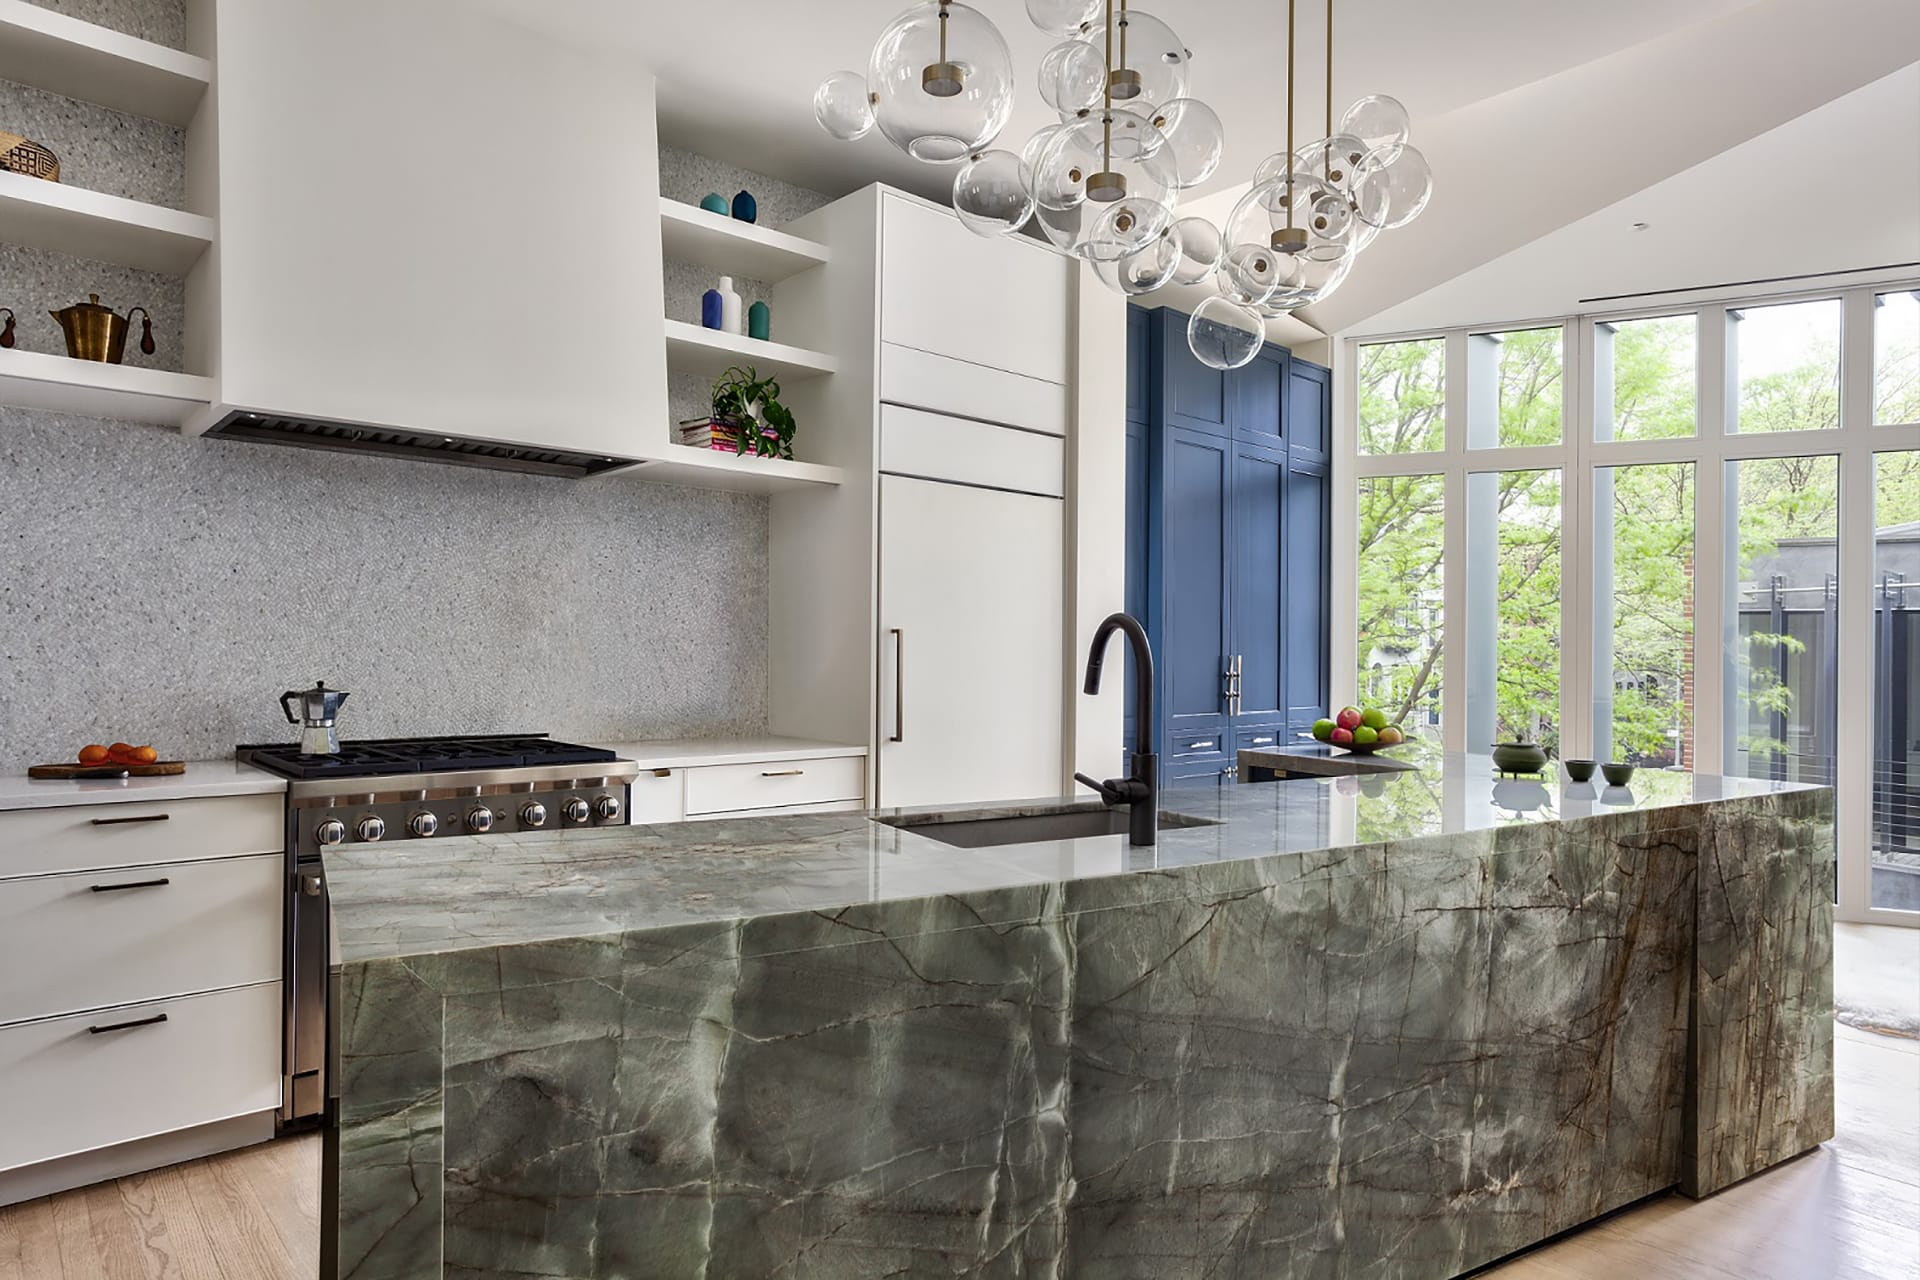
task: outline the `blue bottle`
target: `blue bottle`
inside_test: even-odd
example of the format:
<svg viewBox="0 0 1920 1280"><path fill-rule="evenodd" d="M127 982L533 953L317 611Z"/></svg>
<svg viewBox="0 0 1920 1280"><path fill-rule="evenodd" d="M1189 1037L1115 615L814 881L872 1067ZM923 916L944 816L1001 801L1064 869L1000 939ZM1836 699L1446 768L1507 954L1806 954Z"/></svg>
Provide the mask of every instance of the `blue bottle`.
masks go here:
<svg viewBox="0 0 1920 1280"><path fill-rule="evenodd" d="M732 203L732 218L753 224L757 218L757 202L751 193L743 189L734 196Z"/></svg>
<svg viewBox="0 0 1920 1280"><path fill-rule="evenodd" d="M700 208L726 217L729 211L727 200L718 193L710 192L700 200Z"/></svg>
<svg viewBox="0 0 1920 1280"><path fill-rule="evenodd" d="M717 288L711 288L702 295L701 323L706 329L719 330L723 327L723 296Z"/></svg>

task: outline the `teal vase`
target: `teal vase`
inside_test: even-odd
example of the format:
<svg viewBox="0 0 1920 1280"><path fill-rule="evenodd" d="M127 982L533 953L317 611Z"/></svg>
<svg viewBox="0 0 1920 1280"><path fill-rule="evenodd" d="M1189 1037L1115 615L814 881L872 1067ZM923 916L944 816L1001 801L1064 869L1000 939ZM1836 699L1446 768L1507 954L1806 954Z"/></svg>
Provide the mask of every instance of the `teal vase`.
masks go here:
<svg viewBox="0 0 1920 1280"><path fill-rule="evenodd" d="M724 216L729 215L729 205L726 198L717 193L710 192L700 200L700 207L704 210Z"/></svg>
<svg viewBox="0 0 1920 1280"><path fill-rule="evenodd" d="M765 301L755 301L749 309L748 316L748 336L755 339L766 340L770 338L770 310Z"/></svg>

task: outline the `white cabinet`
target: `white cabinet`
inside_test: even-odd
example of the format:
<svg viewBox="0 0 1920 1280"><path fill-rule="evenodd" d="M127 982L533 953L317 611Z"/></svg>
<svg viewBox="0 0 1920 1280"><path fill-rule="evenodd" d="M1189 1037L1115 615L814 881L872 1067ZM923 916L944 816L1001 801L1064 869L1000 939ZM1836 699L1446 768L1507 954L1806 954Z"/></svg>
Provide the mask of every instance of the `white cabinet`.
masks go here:
<svg viewBox="0 0 1920 1280"><path fill-rule="evenodd" d="M1067 260L1042 245L1005 238L986 239L967 230L952 213L889 193L883 201L881 272L881 336L885 342L1050 383L1068 382L1070 322L1068 297L1071 268Z"/></svg>
<svg viewBox="0 0 1920 1280"><path fill-rule="evenodd" d="M1064 700L1064 510L1062 500L885 474L880 480L880 700L878 802L884 808L1053 796L1061 791Z"/></svg>
<svg viewBox="0 0 1920 1280"><path fill-rule="evenodd" d="M864 790L864 762L856 755L707 766L687 770L686 811L689 819L748 810L767 810L829 804L858 809Z"/></svg>
<svg viewBox="0 0 1920 1280"><path fill-rule="evenodd" d="M653 824L738 816L858 811L865 807L866 750L822 740L766 737L734 740L669 740L610 745L621 758L638 762L641 770L632 785L629 815L633 824Z"/></svg>
<svg viewBox="0 0 1920 1280"><path fill-rule="evenodd" d="M641 825L679 822L685 819L684 799L685 769L644 767L631 784L628 811L630 824Z"/></svg>
<svg viewBox="0 0 1920 1280"><path fill-rule="evenodd" d="M211 353L195 361L218 377L218 411L235 408L616 456L656 452L666 408L653 78L627 58L545 38L474 5L357 0L216 0L215 13L219 240L191 282L196 343Z"/></svg>
<svg viewBox="0 0 1920 1280"><path fill-rule="evenodd" d="M0 811L0 878L79 870L157 864L181 860L285 851L285 801L282 792L250 795L66 806Z"/></svg>

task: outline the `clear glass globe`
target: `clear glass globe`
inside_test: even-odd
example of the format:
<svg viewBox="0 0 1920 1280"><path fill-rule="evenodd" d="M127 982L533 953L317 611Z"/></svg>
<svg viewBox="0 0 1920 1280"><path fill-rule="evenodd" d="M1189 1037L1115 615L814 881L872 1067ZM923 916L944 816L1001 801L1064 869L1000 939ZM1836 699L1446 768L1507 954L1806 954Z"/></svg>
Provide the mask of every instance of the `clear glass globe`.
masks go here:
<svg viewBox="0 0 1920 1280"><path fill-rule="evenodd" d="M1358 167L1371 150L1360 138L1344 133L1313 141L1295 152L1293 166L1296 171L1314 175L1341 192L1349 192L1357 176Z"/></svg>
<svg viewBox="0 0 1920 1280"><path fill-rule="evenodd" d="M1337 290L1349 274L1356 256L1351 250L1336 257L1311 258L1304 255L1293 256L1287 268L1290 279L1255 308L1270 316L1285 313L1323 300Z"/></svg>
<svg viewBox="0 0 1920 1280"><path fill-rule="evenodd" d="M952 205L964 225L978 234L989 237L1010 234L1024 226L1033 212L1033 199L1021 180L1019 155L1009 151L992 150L973 157L956 171L952 192Z"/></svg>
<svg viewBox="0 0 1920 1280"><path fill-rule="evenodd" d="M1116 82L1115 104L1131 106L1158 106L1186 96L1191 53L1167 23L1145 10L1129 9L1126 14L1126 68L1138 73L1137 94L1131 84ZM1104 47L1105 34L1103 21L1096 21L1088 39ZM1116 12L1114 39L1116 68L1120 62L1120 34Z"/></svg>
<svg viewBox="0 0 1920 1280"><path fill-rule="evenodd" d="M1086 202L1107 203L1089 190L1089 180L1100 174L1117 174L1124 190L1112 193L1127 201L1146 200L1170 210L1174 164L1163 138L1148 119L1137 112L1114 111L1110 136L1103 116L1095 115L1060 127L1047 144L1033 167L1033 192L1037 205L1063 212ZM1125 251L1140 247L1165 224L1148 227L1144 236Z"/></svg>
<svg viewBox="0 0 1920 1280"><path fill-rule="evenodd" d="M1281 285L1291 260L1266 245L1255 243L1230 243L1225 246L1222 257L1213 277L1219 295L1240 305L1251 306L1266 302Z"/></svg>
<svg viewBox="0 0 1920 1280"><path fill-rule="evenodd" d="M1039 227L1050 245L1058 251L1076 257L1080 256L1078 247L1085 237L1084 229L1091 216L1085 204L1066 210L1053 209L1036 201L1031 221Z"/></svg>
<svg viewBox="0 0 1920 1280"><path fill-rule="evenodd" d="M1188 330L1189 347L1197 358L1210 367L1223 370L1243 367L1256 357L1265 339L1264 319L1251 307L1220 296L1204 299L1191 315Z"/></svg>
<svg viewBox="0 0 1920 1280"><path fill-rule="evenodd" d="M1005 125L1013 108L1015 95L1012 60L1005 39L989 19L968 5L953 2L945 8L946 57L941 54L942 7L930 0L908 8L883 30L872 51L867 77L876 123L889 141L915 158L928 163L957 163L987 148Z"/></svg>
<svg viewBox="0 0 1920 1280"><path fill-rule="evenodd" d="M1092 261L1090 265L1096 277L1109 288L1130 297L1136 297L1151 293L1169 283L1181 260L1180 243L1174 226L1170 224L1155 240L1134 253L1115 261Z"/></svg>
<svg viewBox="0 0 1920 1280"><path fill-rule="evenodd" d="M1026 0L1026 10L1031 21L1040 30L1050 35L1064 37L1078 33L1084 26L1093 23L1102 10L1102 0Z"/></svg>
<svg viewBox="0 0 1920 1280"><path fill-rule="evenodd" d="M1106 69L1103 53L1085 40L1068 39L1052 47L1041 59L1038 72L1040 98L1064 119L1072 118L1099 105L1104 98Z"/></svg>
<svg viewBox="0 0 1920 1280"><path fill-rule="evenodd" d="M1153 243L1173 222L1171 205L1149 196L1130 194L1117 201L1101 203L1089 201L1085 209L1089 215L1085 238L1076 248L1080 255L1091 261L1116 261L1130 256Z"/></svg>
<svg viewBox="0 0 1920 1280"><path fill-rule="evenodd" d="M1205 182L1218 168L1224 149L1224 130L1217 113L1203 102L1189 98L1177 98L1160 105L1150 121L1165 139L1175 171L1173 185L1178 189L1187 189Z"/></svg>
<svg viewBox="0 0 1920 1280"><path fill-rule="evenodd" d="M1404 106L1395 99L1384 95L1369 95L1358 100L1347 109L1341 120L1341 133L1354 136L1362 142L1368 152L1387 149L1386 163L1397 157L1398 151L1408 140L1410 132L1410 119Z"/></svg>
<svg viewBox="0 0 1920 1280"><path fill-rule="evenodd" d="M1377 149L1361 162L1361 175L1354 195L1357 218L1382 230L1390 230L1406 225L1421 213L1431 199L1433 188L1431 169L1424 155L1410 144Z"/></svg>
<svg viewBox="0 0 1920 1280"><path fill-rule="evenodd" d="M816 120L827 133L842 141L853 141L862 137L872 129L875 120L866 80L858 72L838 71L823 79L813 95L813 109Z"/></svg>
<svg viewBox="0 0 1920 1280"><path fill-rule="evenodd" d="M1168 283L1193 286L1207 279L1219 267L1225 248L1220 231L1208 220L1194 215L1177 220L1173 227L1180 241L1180 260Z"/></svg>

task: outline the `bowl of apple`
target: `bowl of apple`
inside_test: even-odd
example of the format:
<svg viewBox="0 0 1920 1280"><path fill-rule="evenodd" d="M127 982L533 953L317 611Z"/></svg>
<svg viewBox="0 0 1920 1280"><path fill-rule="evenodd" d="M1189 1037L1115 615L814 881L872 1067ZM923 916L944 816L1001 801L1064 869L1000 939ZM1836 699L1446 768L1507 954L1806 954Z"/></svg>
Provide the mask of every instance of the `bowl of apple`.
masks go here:
<svg viewBox="0 0 1920 1280"><path fill-rule="evenodd" d="M1404 743L1406 739L1402 729L1389 722L1384 712L1377 708L1343 707L1334 717L1317 720L1311 730L1315 739L1355 754L1371 754L1379 750Z"/></svg>

